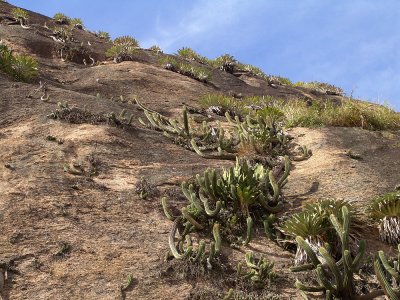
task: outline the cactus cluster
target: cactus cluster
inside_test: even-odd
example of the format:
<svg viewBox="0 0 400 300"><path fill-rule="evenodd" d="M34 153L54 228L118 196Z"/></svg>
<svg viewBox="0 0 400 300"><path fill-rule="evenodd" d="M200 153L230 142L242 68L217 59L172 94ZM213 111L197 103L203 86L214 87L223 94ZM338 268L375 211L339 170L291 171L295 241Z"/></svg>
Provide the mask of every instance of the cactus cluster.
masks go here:
<svg viewBox="0 0 400 300"><path fill-rule="evenodd" d="M182 183L182 192L190 203L181 209L181 216L177 217L173 215L168 206L167 199L162 198L162 205L167 218L176 222L184 221L186 228L184 232L193 230L207 232L212 228L215 242L223 240L236 244L240 242L245 245L250 242L255 224L258 225L263 216L271 212L279 212L283 207L283 201L280 189L286 184L290 166L286 157L284 173L276 179L272 171L260 164L251 167L248 162L237 160L235 166L223 170L221 174L215 170L211 169L206 170L203 175L197 174L195 184ZM177 255L175 249L170 248L175 257L182 257ZM185 251L181 251L179 255L185 255ZM216 227L218 223L218 234L216 234ZM187 251L192 250L187 247Z"/></svg>
<svg viewBox="0 0 400 300"><path fill-rule="evenodd" d="M14 8L11 12L12 16L16 21L20 23L21 27L25 29L28 29L27 22L29 18L28 12L20 8Z"/></svg>
<svg viewBox="0 0 400 300"><path fill-rule="evenodd" d="M396 245L400 243L400 192L392 192L375 198L367 209L367 211L371 218L379 221L379 231L381 240L389 244Z"/></svg>
<svg viewBox="0 0 400 300"><path fill-rule="evenodd" d="M143 119L139 118L139 122L146 127L163 132L165 136L173 139L177 143L195 152L201 156L206 158L235 159L235 156L231 154L233 151L234 142L230 139L225 138L223 127L216 128L211 126L204 121L201 126L194 126L193 121L189 116L185 106L182 112L182 117L177 119L172 118L168 118L155 111L151 110L136 100L136 102L140 108L144 111L148 124ZM210 150L214 153L204 153L205 150Z"/></svg>
<svg viewBox="0 0 400 300"><path fill-rule="evenodd" d="M249 146L258 154L275 156L284 152L288 145L288 137L279 127L273 117L268 116L264 117L259 114L254 119L249 115L247 115L244 121L241 121L237 115L233 120L227 111L225 115L229 123L234 126L237 135L240 141L241 147L247 147Z"/></svg>
<svg viewBox="0 0 400 300"><path fill-rule="evenodd" d="M51 119L55 119L64 120L70 123L77 124L87 123L92 124L107 124L112 126L121 127L130 126L133 119L132 115L128 118L126 115L126 110L122 110L118 115L113 112L106 114L96 114L92 113L85 109L81 109L77 107L71 107L66 103L58 103L58 108L53 112L46 116Z"/></svg>
<svg viewBox="0 0 400 300"><path fill-rule="evenodd" d="M255 257L254 252L250 251L245 254L245 263L241 262L240 261L237 267L237 275L242 278L251 282L258 288L263 288L267 283L272 281L276 278L276 274L273 270L274 266L274 263L269 261L269 260L262 256L258 258Z"/></svg>
<svg viewBox="0 0 400 300"><path fill-rule="evenodd" d="M184 211L182 211L182 216L175 218L174 222L169 235L169 244L171 253L175 259L185 259L202 264L206 265L208 269L212 268L220 252L221 248L220 225L215 222L212 227L213 240L207 247L205 240L200 240L196 248L193 243L190 233L194 231L196 226L193 225L191 220L185 219Z"/></svg>

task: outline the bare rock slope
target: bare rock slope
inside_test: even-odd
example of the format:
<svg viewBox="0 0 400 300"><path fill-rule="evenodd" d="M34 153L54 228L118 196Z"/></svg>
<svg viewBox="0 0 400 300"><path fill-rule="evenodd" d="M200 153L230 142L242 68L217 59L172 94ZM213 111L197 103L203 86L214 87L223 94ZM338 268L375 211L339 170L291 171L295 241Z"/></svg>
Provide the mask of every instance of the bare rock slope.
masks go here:
<svg viewBox="0 0 400 300"><path fill-rule="evenodd" d="M128 274L133 274L133 285L122 295L128 299L205 299L210 283L203 278L196 280L165 276L177 271L165 266L164 258L168 248L168 235L171 224L163 215L158 196L148 200L141 200L134 191L136 183L144 176L162 192L177 193L182 181L210 167L230 166L230 161L208 160L172 143L158 132L144 128L136 121L142 114L132 102L136 98L152 109L170 115L178 114L183 103L197 108L199 96L209 93L240 93L244 95L270 95L288 98L317 97L306 93L303 89L281 86L274 88L265 83L214 70L212 82L206 84L162 68L157 63L157 55L151 51L141 50L134 61L115 64L108 62L86 67L82 62L61 61L57 43L49 37L50 33L43 25L52 26L53 20L30 11L30 29L24 29L17 25L7 25L12 6L0 1L0 38L16 52L32 55L39 60L41 80L48 85L50 100L44 103L34 91L40 84L14 82L4 74L0 74L0 250L0 261L10 261L17 272L10 272L2 291L3 299L118 299ZM374 196L392 190L400 181L400 132L373 132L356 128L332 128L312 129L296 128L289 131L298 141L313 150L314 155L308 160L295 163L284 193L295 210L301 203L324 197L352 199L361 209ZM125 129L102 124L73 124L47 118L48 114L57 109L58 102L80 107L97 114L119 112L125 109L134 116L133 126ZM259 250L276 263L281 282L273 291L284 299L297 299L298 295L293 287L294 277L288 270L294 255L283 250L260 235L247 248ZM105 61L104 51L110 44L83 30L74 29L78 45L83 43L96 63ZM365 237L370 240L369 252L384 247L377 241L374 226L365 223ZM64 166L79 162L85 172L76 175L65 172ZM233 258L242 256L247 247L239 250L226 249ZM213 286L225 294L228 288L216 279ZM350 150L360 154L363 160L354 160L345 154ZM55 137L59 142L48 140L49 135ZM92 170L96 176L88 176Z"/></svg>

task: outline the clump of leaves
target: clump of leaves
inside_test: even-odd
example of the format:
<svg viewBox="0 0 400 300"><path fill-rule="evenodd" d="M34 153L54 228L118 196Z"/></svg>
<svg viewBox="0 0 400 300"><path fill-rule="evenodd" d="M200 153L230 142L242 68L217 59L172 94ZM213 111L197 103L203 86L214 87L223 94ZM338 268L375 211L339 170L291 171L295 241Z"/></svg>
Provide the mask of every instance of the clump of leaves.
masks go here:
<svg viewBox="0 0 400 300"><path fill-rule="evenodd" d="M135 39L133 37L127 36L123 36L115 39L113 43L114 44L111 48L106 51L106 56L114 59L114 62L119 63L119 62L133 60L133 57L136 51L139 46L139 42Z"/></svg>
<svg viewBox="0 0 400 300"><path fill-rule="evenodd" d="M70 21L71 26L73 26L79 29L82 29L83 27L83 21L79 18L72 18Z"/></svg>
<svg viewBox="0 0 400 300"><path fill-rule="evenodd" d="M379 227L380 236L381 240L390 244L395 245L400 244L400 192L391 192L373 199L372 202L367 209L368 214L369 213L370 217L380 222Z"/></svg>
<svg viewBox="0 0 400 300"><path fill-rule="evenodd" d="M12 51L5 45L0 44L0 69L13 77L18 81L23 81L27 82L31 80L37 76L38 72L38 64L35 58L25 55L13 55Z"/></svg>
<svg viewBox="0 0 400 300"><path fill-rule="evenodd" d="M196 61L203 64L207 63L208 59L200 55L192 49L188 47L183 47L177 51L177 55L187 60L191 60Z"/></svg>

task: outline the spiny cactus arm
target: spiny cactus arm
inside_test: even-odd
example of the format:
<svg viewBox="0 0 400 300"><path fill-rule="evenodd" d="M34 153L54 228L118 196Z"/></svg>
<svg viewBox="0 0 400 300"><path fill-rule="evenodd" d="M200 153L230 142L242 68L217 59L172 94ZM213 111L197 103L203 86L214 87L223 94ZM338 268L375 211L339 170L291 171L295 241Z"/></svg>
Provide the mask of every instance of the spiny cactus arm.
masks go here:
<svg viewBox="0 0 400 300"><path fill-rule="evenodd" d="M300 236L297 236L296 239L298 246L305 250L306 253L308 257L311 261L314 266L317 267L320 263L315 253L311 248L309 244Z"/></svg>
<svg viewBox="0 0 400 300"><path fill-rule="evenodd" d="M397 271L392 267L390 265L388 261L385 256L385 255L383 251L378 251L378 256L380 260L381 263L388 273L393 277L394 277L397 282L400 282L400 273Z"/></svg>
<svg viewBox="0 0 400 300"><path fill-rule="evenodd" d="M277 213L282 210L283 206L283 202L279 202L274 206L269 205L267 198L262 194L260 194L258 200L259 203L265 208L266 212L273 213Z"/></svg>
<svg viewBox="0 0 400 300"><path fill-rule="evenodd" d="M268 174L269 182L271 185L273 190L273 194L269 201L273 203L276 203L280 194L280 189L277 183L273 174L273 173L272 169Z"/></svg>
<svg viewBox="0 0 400 300"><path fill-rule="evenodd" d="M335 288L340 291L341 290L343 289L342 275L339 269L336 264L335 260L332 257L324 247L319 248L319 250L320 253L326 262L326 263L328 267L332 273L335 279L336 286ZM317 269L318 271L318 266ZM322 273L322 268L321 271Z"/></svg>
<svg viewBox="0 0 400 300"><path fill-rule="evenodd" d="M235 120L232 119L228 111L227 113L226 111L225 116L227 119L227 120L230 124L236 126L234 127L238 127L238 124L235 117Z"/></svg>
<svg viewBox="0 0 400 300"><path fill-rule="evenodd" d="M182 220L182 217L177 217L179 218L176 218L172 227L171 230L169 237L169 244L171 251L173 255L176 259L184 259L190 256L192 249L191 245L187 247L186 251L182 254L179 253L175 245L175 236L179 222Z"/></svg>
<svg viewBox="0 0 400 300"><path fill-rule="evenodd" d="M316 269L317 276L320 283L325 289L328 293L328 290L330 294L333 293L337 293L337 285L332 285L331 280L331 278L328 278L325 271L320 264ZM326 299L330 299L332 298L328 298Z"/></svg>
<svg viewBox="0 0 400 300"><path fill-rule="evenodd" d="M221 244L220 229L220 225L219 223L215 223L213 226L213 235L215 243L215 253L218 254L220 252L221 248Z"/></svg>
<svg viewBox="0 0 400 300"><path fill-rule="evenodd" d="M189 123L187 110L186 106L184 106L183 111L183 116L184 128L186 136L189 137L191 136L190 133Z"/></svg>
<svg viewBox="0 0 400 300"><path fill-rule="evenodd" d="M202 258L204 253L205 253L205 241L203 240L202 239L199 243L199 245L196 256L194 257L194 261L196 261L200 262Z"/></svg>
<svg viewBox="0 0 400 300"><path fill-rule="evenodd" d="M381 286L386 296L388 296L390 300L400 300L399 292L396 292L388 281L385 275L385 273L382 266L380 261L377 259L375 259L374 264L374 268L377 279Z"/></svg>
<svg viewBox="0 0 400 300"><path fill-rule="evenodd" d="M231 288L230 288L227 295L222 299L224 300L234 300L234 290Z"/></svg>
<svg viewBox="0 0 400 300"><path fill-rule="evenodd" d="M151 112L150 112L146 110L144 110L144 113L146 117L150 123L153 127L154 128L156 128L161 129L159 125L156 122Z"/></svg>
<svg viewBox="0 0 400 300"><path fill-rule="evenodd" d="M277 182L278 186L281 188L285 185L287 181L287 177L289 176L290 172L290 160L288 156L285 156L284 159L284 172Z"/></svg>
<svg viewBox="0 0 400 300"><path fill-rule="evenodd" d="M197 145L194 139L191 140L191 145L194 151L200 156L207 159L219 159L234 160L236 159L236 155L233 154L220 152L218 155L208 155L202 152Z"/></svg>
<svg viewBox="0 0 400 300"><path fill-rule="evenodd" d="M365 254L366 248L366 241L364 240L359 241L358 252L356 256L353 260L352 265L351 267L353 271L359 270L360 267Z"/></svg>
<svg viewBox="0 0 400 300"><path fill-rule="evenodd" d="M199 212L204 212L203 206L202 205L200 201L197 197L194 191L194 188L192 184L190 184L188 188L184 181L181 185L182 192L183 192L185 196L195 207Z"/></svg>
<svg viewBox="0 0 400 300"><path fill-rule="evenodd" d="M274 231L274 223L275 223L277 219L275 215L271 213L267 218L263 220L264 230L265 233L268 238L275 241L276 235Z"/></svg>
<svg viewBox="0 0 400 300"><path fill-rule="evenodd" d="M182 214L184 218L188 221L194 226L198 229L200 230L204 229L204 226L199 223L193 218L189 212L188 212L186 207L185 207L181 209Z"/></svg>
<svg viewBox="0 0 400 300"><path fill-rule="evenodd" d="M321 286L317 287L304 285L305 284L301 283L297 278L296 280L295 287L300 290L306 292L324 292L326 290L325 287Z"/></svg>
<svg viewBox="0 0 400 300"><path fill-rule="evenodd" d="M316 268L313 264L305 264L301 265L290 267L290 271L293 272L302 272L306 271L313 270Z"/></svg>
<svg viewBox="0 0 400 300"><path fill-rule="evenodd" d="M204 205L204 209L207 215L211 217L213 217L217 216L219 212L222 207L222 205L221 201L217 201L214 210L210 209L208 202L208 199L201 193L198 195L200 196L200 200L202 201Z"/></svg>
<svg viewBox="0 0 400 300"><path fill-rule="evenodd" d="M245 254L245 260L247 267L257 270L260 268L255 264L254 263L255 259L254 256L254 252L252 251L250 251Z"/></svg>
<svg viewBox="0 0 400 300"><path fill-rule="evenodd" d="M246 220L247 225L246 238L244 242L243 241L243 245L247 245L250 241L252 237L253 227L253 221L251 217L249 215Z"/></svg>
<svg viewBox="0 0 400 300"><path fill-rule="evenodd" d="M348 239L349 235L349 228L350 218L348 209L345 205L342 208L342 225L339 221L335 215L333 214L330 215L330 220L339 237L341 241L342 247L342 252L343 254L345 250L349 250L349 243Z"/></svg>
<svg viewBox="0 0 400 300"><path fill-rule="evenodd" d="M169 220L174 221L176 217L173 216L168 206L167 198L165 197L163 197L161 201L161 202L163 209L165 215Z"/></svg>
<svg viewBox="0 0 400 300"><path fill-rule="evenodd" d="M210 250L208 260L208 262L212 263L214 261L216 253L215 247L215 243L213 242L211 242L210 245Z"/></svg>

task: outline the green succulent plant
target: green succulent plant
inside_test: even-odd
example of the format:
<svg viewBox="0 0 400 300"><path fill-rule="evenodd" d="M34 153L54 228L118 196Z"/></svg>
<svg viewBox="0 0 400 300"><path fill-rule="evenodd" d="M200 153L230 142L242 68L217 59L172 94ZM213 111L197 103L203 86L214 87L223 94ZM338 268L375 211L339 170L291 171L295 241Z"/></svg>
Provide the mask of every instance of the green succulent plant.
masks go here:
<svg viewBox="0 0 400 300"><path fill-rule="evenodd" d="M373 199L372 202L367 209L367 213L371 216L370 217L380 222L379 227L379 231L381 240L390 244L395 245L400 244L400 192L391 192Z"/></svg>
<svg viewBox="0 0 400 300"><path fill-rule="evenodd" d="M152 46L148 49L157 53L161 53L163 52L160 46L156 45L154 45Z"/></svg>
<svg viewBox="0 0 400 300"><path fill-rule="evenodd" d="M115 44L113 45L123 45L127 47L131 47L138 48L139 46L139 41L134 38L130 36L122 36L114 39L113 43Z"/></svg>

